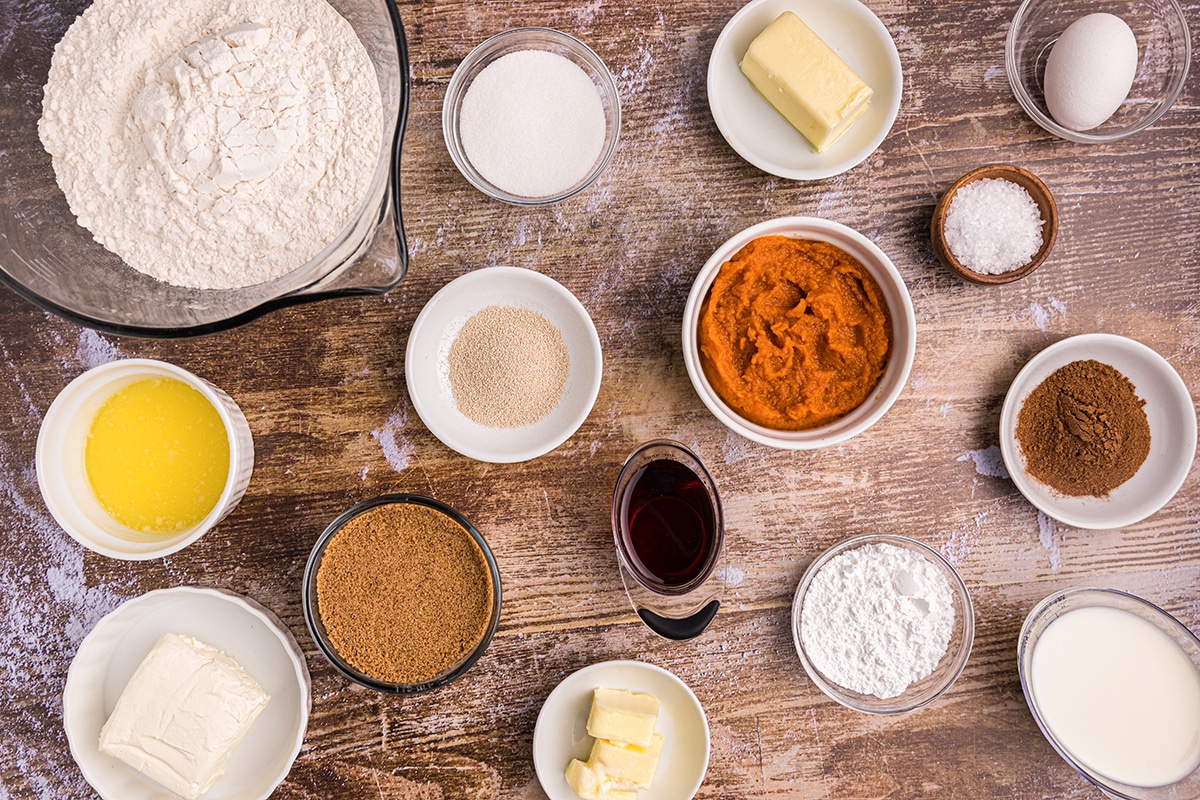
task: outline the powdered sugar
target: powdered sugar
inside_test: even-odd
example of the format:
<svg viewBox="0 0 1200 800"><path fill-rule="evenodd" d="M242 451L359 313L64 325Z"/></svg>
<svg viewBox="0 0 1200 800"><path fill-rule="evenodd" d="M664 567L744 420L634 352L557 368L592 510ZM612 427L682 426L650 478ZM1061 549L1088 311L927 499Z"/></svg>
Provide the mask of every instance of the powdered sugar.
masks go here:
<svg viewBox="0 0 1200 800"><path fill-rule="evenodd" d="M806 593L801 611L800 636L805 650L813 665L828 678L846 689L884 699L901 695L909 685L931 674L947 650L956 617L950 585L934 564L915 552L887 543L867 544L834 557L816 573Z"/></svg>
<svg viewBox="0 0 1200 800"><path fill-rule="evenodd" d="M382 104L373 65L351 26L324 0L196 0L186 3L163 3L158 0L97 0L71 27L55 49L38 130L72 210L98 241L141 272L174 284L207 289L242 287L273 279L308 262L352 219L369 190L382 135Z"/></svg>
<svg viewBox="0 0 1200 800"><path fill-rule="evenodd" d="M561 194L586 177L601 154L607 126L599 92L585 71L564 56L545 51L526 50L509 53L488 65L474 78L462 101L459 118L463 148L470 163L488 181L504 191L517 196L536 198Z"/></svg>
<svg viewBox="0 0 1200 800"><path fill-rule="evenodd" d="M1043 223L1037 204L1023 187L1005 179L986 178L967 183L956 192L950 202L945 219L945 241L954 257L968 269L985 274L1001 274L1024 266L1030 262L1043 244Z"/></svg>

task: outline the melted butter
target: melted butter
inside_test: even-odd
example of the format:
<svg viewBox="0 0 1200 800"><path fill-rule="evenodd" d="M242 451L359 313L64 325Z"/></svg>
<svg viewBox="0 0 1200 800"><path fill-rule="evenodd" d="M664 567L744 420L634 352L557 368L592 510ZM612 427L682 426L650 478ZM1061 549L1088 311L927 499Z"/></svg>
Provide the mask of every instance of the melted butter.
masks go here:
<svg viewBox="0 0 1200 800"><path fill-rule="evenodd" d="M173 535L200 523L217 504L228 477L230 452L227 432L216 409L198 390L175 378L150 378L127 385L104 403L90 425L84 453L85 469L92 490L101 507L117 522L145 534Z"/></svg>

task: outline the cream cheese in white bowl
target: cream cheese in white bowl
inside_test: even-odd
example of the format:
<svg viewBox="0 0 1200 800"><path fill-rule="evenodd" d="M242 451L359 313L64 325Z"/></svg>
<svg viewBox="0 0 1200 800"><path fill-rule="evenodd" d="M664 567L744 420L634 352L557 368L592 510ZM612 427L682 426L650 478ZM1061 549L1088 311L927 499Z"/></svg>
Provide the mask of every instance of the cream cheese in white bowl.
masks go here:
<svg viewBox="0 0 1200 800"><path fill-rule="evenodd" d="M270 698L224 765L224 772L203 795L204 800L266 800L287 775L302 745L311 706L310 680L303 654L291 633L268 609L245 597L216 589L187 586L156 590L131 599L103 618L82 641L69 670L63 694L63 719L70 750L85 778L103 800L177 800L180 796L120 760L100 751L101 733L136 671L164 634L175 633L200 640L227 655L245 670ZM204 739L208 735L195 730L188 740ZM147 701L144 695L133 703L144 707Z"/></svg>

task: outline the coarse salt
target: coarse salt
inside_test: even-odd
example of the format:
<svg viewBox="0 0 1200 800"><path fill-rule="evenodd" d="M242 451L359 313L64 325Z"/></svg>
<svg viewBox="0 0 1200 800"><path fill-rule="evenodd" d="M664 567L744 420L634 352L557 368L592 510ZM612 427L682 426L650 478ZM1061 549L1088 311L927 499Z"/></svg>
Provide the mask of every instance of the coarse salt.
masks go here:
<svg viewBox="0 0 1200 800"><path fill-rule="evenodd" d="M598 89L584 70L567 58L547 51L527 50L510 53L491 63L476 76L465 94L459 114L459 128L466 157L485 179L509 194L531 198L551 197L568 191L587 176L601 154L606 134L606 119Z"/></svg>
<svg viewBox="0 0 1200 800"><path fill-rule="evenodd" d="M1016 183L1000 178L985 178L965 184L956 192L949 205L944 223L945 241L950 251L963 266L975 272L994 275L1009 272L1029 264L1043 244L1043 222L1037 204L1025 189Z"/></svg>

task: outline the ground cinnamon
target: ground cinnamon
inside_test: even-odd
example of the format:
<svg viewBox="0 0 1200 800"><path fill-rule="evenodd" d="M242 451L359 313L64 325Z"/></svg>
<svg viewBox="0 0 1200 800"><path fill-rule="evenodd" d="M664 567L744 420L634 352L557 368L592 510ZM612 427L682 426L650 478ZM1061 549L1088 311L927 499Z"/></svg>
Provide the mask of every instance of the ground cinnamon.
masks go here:
<svg viewBox="0 0 1200 800"><path fill-rule="evenodd" d="M358 671L384 682L419 683L432 679L473 651L488 630L493 602L492 576L482 550L467 530L441 511L424 505L391 503L374 507L347 521L328 543L316 574L318 611L332 645L338 655Z"/></svg>
<svg viewBox="0 0 1200 800"><path fill-rule="evenodd" d="M1064 495L1104 497L1135 474L1147 457L1150 447L1150 431L1142 400L1129 380L1112 366L1093 360L1079 360L1056 370L1032 391L1019 410L1015 436L1024 457L1027 474Z"/></svg>

